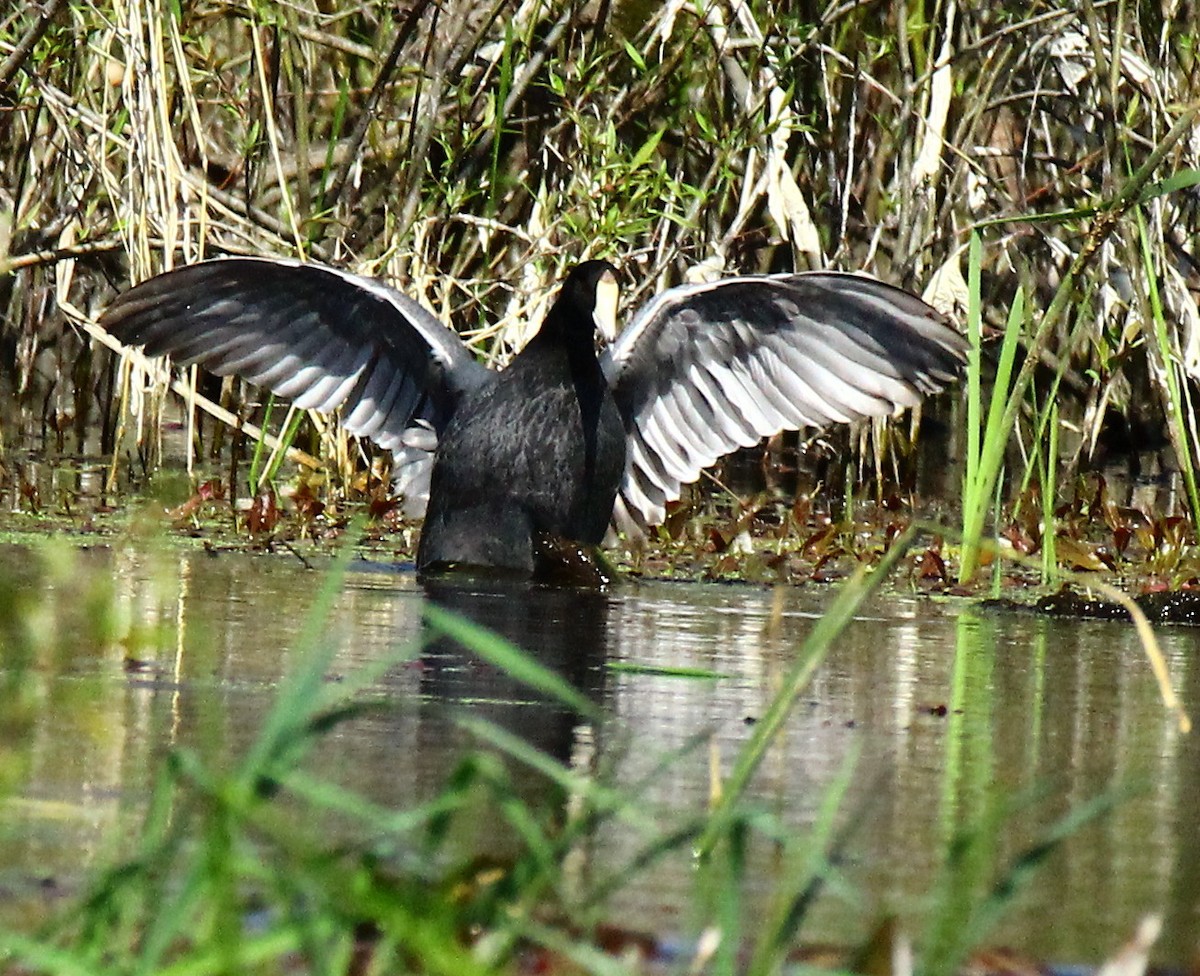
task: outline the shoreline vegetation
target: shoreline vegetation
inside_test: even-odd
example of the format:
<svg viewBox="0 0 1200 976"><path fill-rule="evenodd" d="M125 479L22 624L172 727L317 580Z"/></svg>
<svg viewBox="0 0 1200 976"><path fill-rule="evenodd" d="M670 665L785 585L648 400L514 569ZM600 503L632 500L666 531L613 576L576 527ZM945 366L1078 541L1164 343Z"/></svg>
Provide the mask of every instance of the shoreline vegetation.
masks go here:
<svg viewBox="0 0 1200 976"><path fill-rule="evenodd" d="M960 513L966 546L953 554L946 579L962 584L981 578L976 539L991 535L1043 560L1045 583L1060 566L1153 578L1147 585L1177 587L1195 579L1196 439L1191 406L1196 293L1193 51L1160 12L1105 2L1072 11L1007 4L984 11L888 7L806 10L801 5L472 3L361 4L348 11L210 2L177 6L139 1L129 5L47 3L1 21L0 129L0 393L15 408L0 427L0 450L37 449L115 458L115 474L156 469L168 372L108 353L93 320L118 291L165 268L228 252L301 256L389 279L435 310L489 361L507 360L541 317L564 268L587 257L611 257L624 268L628 304L687 277L827 267L861 270L920 293L952 315L978 346L968 383L927 406L923 418L825 436L835 449L813 478L772 489L769 507L706 483L698 495L723 494L728 518L709 535L729 536L803 512L808 492L884 503L914 501L919 467L945 468L932 501ZM325 419L299 415L234 381L176 379L227 419L188 427L199 457L218 457L234 435L227 424L266 426L329 480L303 482L269 450L221 465L226 498L278 483L324 504L367 497L376 456ZM15 497L21 471L9 461L0 472Z"/></svg>

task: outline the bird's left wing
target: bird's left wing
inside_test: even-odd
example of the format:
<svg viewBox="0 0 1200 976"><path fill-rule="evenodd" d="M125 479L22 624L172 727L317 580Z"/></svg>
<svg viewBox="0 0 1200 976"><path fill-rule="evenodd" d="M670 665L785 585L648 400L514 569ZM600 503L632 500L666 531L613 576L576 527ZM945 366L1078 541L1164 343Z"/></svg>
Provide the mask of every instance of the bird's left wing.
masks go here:
<svg viewBox="0 0 1200 976"><path fill-rule="evenodd" d="M601 359L604 371L626 424L628 443L626 471L614 508L614 525L629 532L663 521L667 505L708 466L737 448L751 446L780 430L816 427L885 415L918 403L922 396L940 390L960 374L966 359L967 342L939 313L913 295L865 276L825 272L741 277L671 288L650 300Z"/></svg>

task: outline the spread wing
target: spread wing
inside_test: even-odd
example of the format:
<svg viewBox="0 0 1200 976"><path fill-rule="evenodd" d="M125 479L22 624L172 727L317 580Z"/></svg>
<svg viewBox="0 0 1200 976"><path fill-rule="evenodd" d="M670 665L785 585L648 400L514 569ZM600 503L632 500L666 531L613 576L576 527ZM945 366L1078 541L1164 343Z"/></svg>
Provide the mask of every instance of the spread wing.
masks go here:
<svg viewBox="0 0 1200 976"><path fill-rule="evenodd" d="M626 471L614 510L614 525L631 532L663 521L666 505L716 460L739 447L748 447L781 430L818 427L889 414L918 403L924 395L940 390L960 374L966 359L967 342L933 308L909 293L858 274L814 273L742 277L673 288L648 301L602 359L604 371L627 426L628 442Z"/></svg>
<svg viewBox="0 0 1200 976"><path fill-rule="evenodd" d="M168 355L182 365L197 364L219 375L238 375L293 401L297 407L328 412L340 408L343 427L393 452L396 487L404 492L409 512L419 514L427 497L431 453L460 392L485 381L490 372L475 360L464 344L421 305L381 282L328 267L283 259L236 257L202 262L157 275L120 295L99 320L102 327L127 346L142 346L148 356Z"/></svg>
<svg viewBox="0 0 1200 976"><path fill-rule="evenodd" d="M378 281L320 265L279 259L237 257L219 259L186 266L148 279L119 296L101 317L99 325L127 346L143 346L147 356L169 355L181 365L197 364L218 375L238 375L293 401L300 408L324 411L342 408L342 424L350 433L369 438L388 450L401 448L406 431L420 420L440 432L457 393L488 375L457 336L415 301Z"/></svg>

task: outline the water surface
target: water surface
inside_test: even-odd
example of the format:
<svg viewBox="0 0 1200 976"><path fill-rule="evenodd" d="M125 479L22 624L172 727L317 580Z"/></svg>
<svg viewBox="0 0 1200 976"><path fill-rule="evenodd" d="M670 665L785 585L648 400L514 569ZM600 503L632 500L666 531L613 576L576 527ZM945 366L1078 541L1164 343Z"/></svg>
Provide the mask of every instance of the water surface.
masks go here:
<svg viewBox="0 0 1200 976"><path fill-rule="evenodd" d="M990 856L1003 865L1037 840L1048 824L1107 790L1130 790L1115 812L1077 832L1038 875L990 939L1053 960L1096 962L1120 943L1146 911L1163 912L1167 923L1156 957L1179 963L1192 957L1200 921L1200 747L1164 713L1138 643L1127 625L982 615L960 603L890 593L865 604L817 673L754 781L754 797L800 835L813 824L831 783L854 763L842 820L862 820L847 846L840 883L823 896L802 934L804 941L860 939L878 917L895 912L918 934L950 839L1000 799L1013 803ZM398 809L436 793L474 737L451 720L457 709L485 717L583 772L604 769L622 785L648 780L646 802L662 816L706 809L716 768L726 774L833 593L831 588L632 583L605 594L519 588L450 588L427 594L405 569L357 564L341 591L327 632L338 648L331 680L381 658L398 657L376 690L388 705L338 729L316 754L317 773ZM61 628L52 659L36 662L38 702L32 727L9 748L27 765L17 796L0 807L0 895L45 878L68 891L88 867L107 861L137 824L155 763L170 746L184 744L233 760L251 740L293 656L322 573L286 555L213 554L147 546L102 548L59 556L60 568L24 590L24 599ZM444 645L422 646L421 611L430 598L496 627L604 704L615 718L597 727L549 705L495 669ZM681 855L640 876L615 897L608 912L615 923L662 934L687 932L696 866ZM1200 702L1193 630L1163 629L1163 648L1186 703ZM625 861L645 842L636 831L610 823L589 847L590 869L600 875ZM769 844L753 849L748 910L762 909L782 866ZM456 841L481 852L504 846L485 810ZM21 577L32 557L23 546L0 546L0 577ZM120 612L99 639L89 602L110 591ZM715 674L712 679L648 673L644 668L692 668ZM533 773L520 773L519 788L533 797L545 788ZM665 754L682 755L660 770Z"/></svg>

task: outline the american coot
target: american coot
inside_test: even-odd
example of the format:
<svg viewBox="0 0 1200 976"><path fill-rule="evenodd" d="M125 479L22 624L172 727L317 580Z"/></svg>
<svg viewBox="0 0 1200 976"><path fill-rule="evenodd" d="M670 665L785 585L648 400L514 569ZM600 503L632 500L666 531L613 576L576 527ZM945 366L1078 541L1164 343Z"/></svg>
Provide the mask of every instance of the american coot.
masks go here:
<svg viewBox="0 0 1200 976"><path fill-rule="evenodd" d="M417 562L423 574L461 566L531 573L540 535L599 544L610 526L635 533L664 519L666 505L718 458L783 429L816 427L891 413L950 383L963 369L967 343L929 305L900 289L854 274L817 272L732 278L671 288L648 301L615 339L616 270L605 261L587 261L572 269L537 334L503 371L489 370L425 308L382 282L319 265L279 259L237 257L201 262L151 278L121 295L100 319L103 327L123 343L224 375L236 374L293 400L298 407L340 411L343 427L394 452L396 485L413 511L428 502ZM599 356L594 352L597 328L610 343Z"/></svg>

